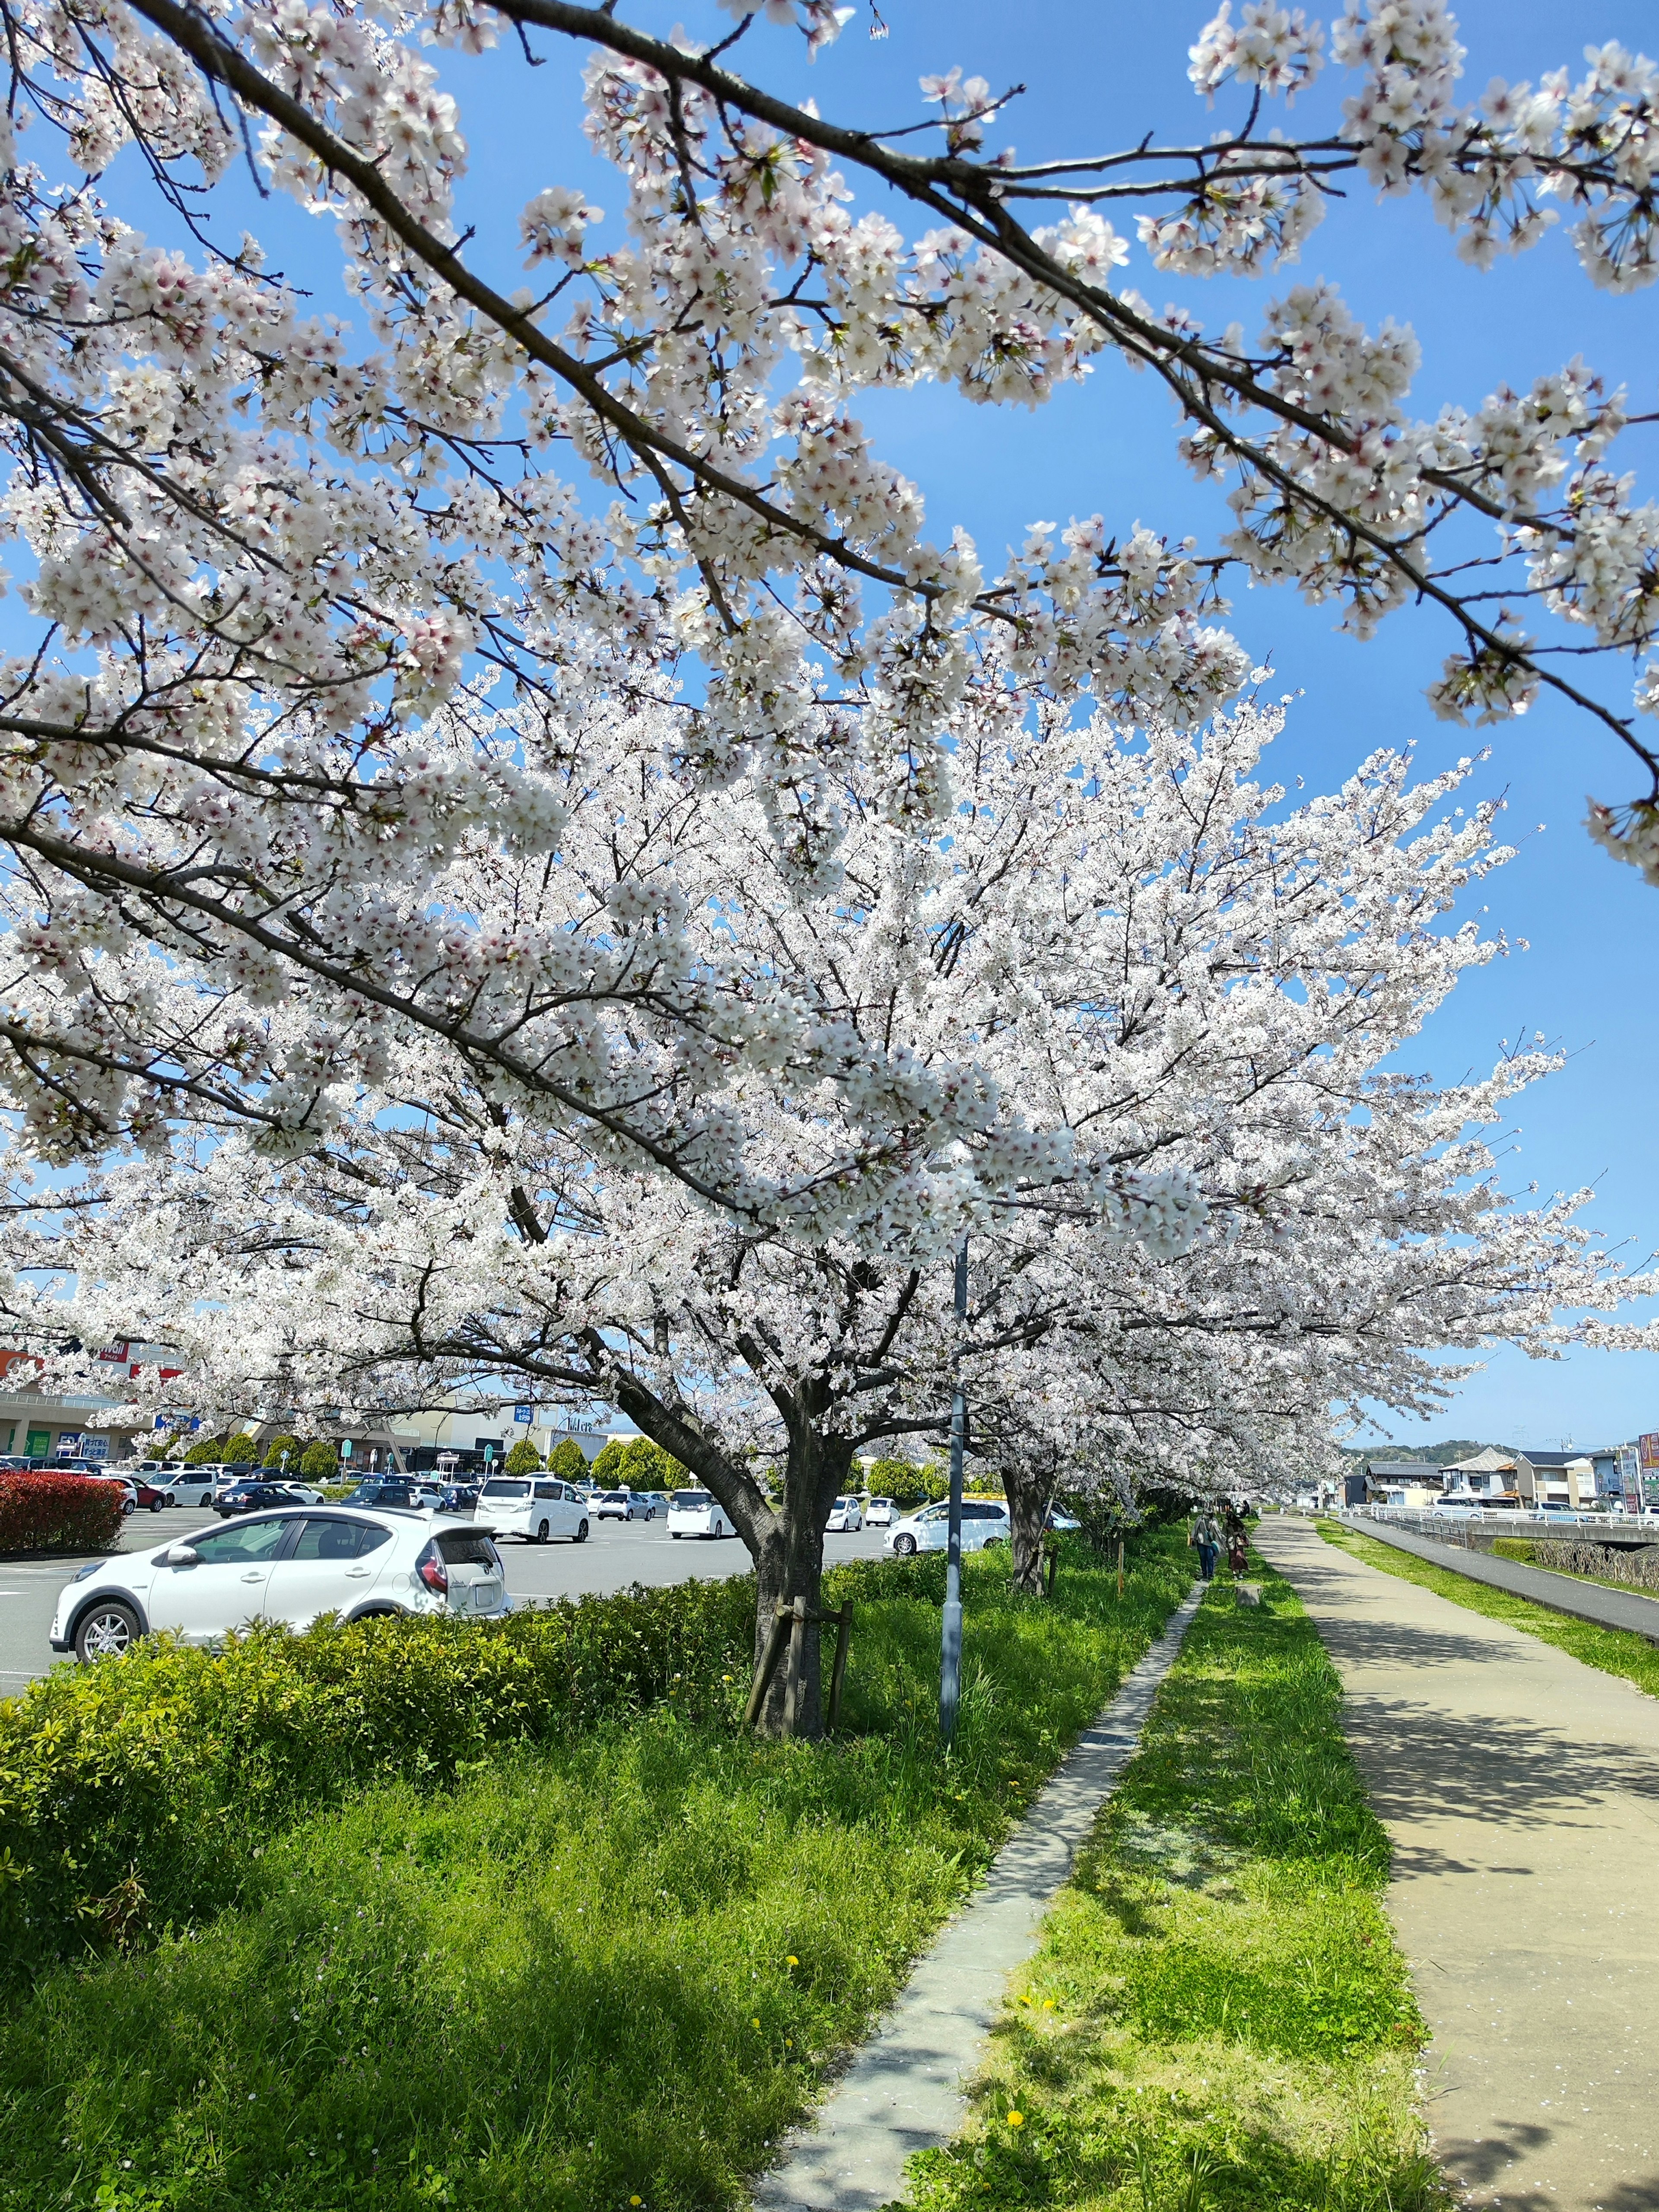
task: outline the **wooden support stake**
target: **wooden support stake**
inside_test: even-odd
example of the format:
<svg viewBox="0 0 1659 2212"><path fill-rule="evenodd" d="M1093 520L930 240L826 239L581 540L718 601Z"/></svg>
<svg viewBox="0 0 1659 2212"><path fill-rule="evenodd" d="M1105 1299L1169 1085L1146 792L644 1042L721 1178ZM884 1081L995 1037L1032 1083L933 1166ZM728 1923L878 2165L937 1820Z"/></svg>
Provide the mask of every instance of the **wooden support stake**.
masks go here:
<svg viewBox="0 0 1659 2212"><path fill-rule="evenodd" d="M787 1668L784 1710L784 1734L793 1738L799 1729L804 1689L806 1630L811 1615L805 1599L798 1597L792 1601L793 1620Z"/></svg>
<svg viewBox="0 0 1659 2212"><path fill-rule="evenodd" d="M828 1727L832 1732L838 1724L846 1667L850 1644L853 1608L849 1601L843 1604L835 1617L837 1624L837 1634L828 1714Z"/></svg>
<svg viewBox="0 0 1659 2212"><path fill-rule="evenodd" d="M1122 1599L1124 1589L1124 1540L1120 1536L1117 1549L1117 1593L1119 1600Z"/></svg>
<svg viewBox="0 0 1659 2212"><path fill-rule="evenodd" d="M793 1623L794 1600L786 1600L775 1613L759 1667L757 1671L744 1711L743 1726L752 1729L758 1721Z"/></svg>

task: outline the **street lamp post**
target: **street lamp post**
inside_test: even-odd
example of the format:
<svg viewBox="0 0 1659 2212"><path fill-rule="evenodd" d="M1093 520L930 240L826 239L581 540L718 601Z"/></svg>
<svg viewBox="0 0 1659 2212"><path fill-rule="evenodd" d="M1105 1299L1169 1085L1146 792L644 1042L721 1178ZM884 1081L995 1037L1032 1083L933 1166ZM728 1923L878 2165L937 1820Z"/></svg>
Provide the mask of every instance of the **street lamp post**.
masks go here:
<svg viewBox="0 0 1659 2212"><path fill-rule="evenodd" d="M939 1719L941 1739L947 1750L952 1743L957 1722L960 1688L962 1620L960 1565L966 1408L961 1376L961 1341L967 1314L968 1237L964 1231L957 1249L955 1264L956 1341L952 1356L952 1387L946 1579L946 1590L943 1613Z"/></svg>

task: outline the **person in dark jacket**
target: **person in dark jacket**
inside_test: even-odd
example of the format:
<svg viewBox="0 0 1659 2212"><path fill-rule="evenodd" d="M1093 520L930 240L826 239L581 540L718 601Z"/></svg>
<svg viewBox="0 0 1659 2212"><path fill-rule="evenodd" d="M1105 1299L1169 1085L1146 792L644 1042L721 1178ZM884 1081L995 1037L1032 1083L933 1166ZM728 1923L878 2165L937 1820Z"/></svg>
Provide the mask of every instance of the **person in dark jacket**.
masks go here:
<svg viewBox="0 0 1659 2212"><path fill-rule="evenodd" d="M1197 1517L1189 1535L1189 1545L1198 1550L1201 1575L1206 1582L1212 1579L1221 1547L1220 1534L1213 1516L1207 1509L1202 1509Z"/></svg>

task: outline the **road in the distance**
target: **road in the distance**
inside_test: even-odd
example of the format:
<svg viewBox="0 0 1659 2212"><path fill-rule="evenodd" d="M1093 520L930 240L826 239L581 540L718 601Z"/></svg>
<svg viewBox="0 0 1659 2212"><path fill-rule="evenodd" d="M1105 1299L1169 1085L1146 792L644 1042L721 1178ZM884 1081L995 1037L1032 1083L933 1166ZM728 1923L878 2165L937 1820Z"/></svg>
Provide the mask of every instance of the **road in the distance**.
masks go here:
<svg viewBox="0 0 1659 2212"><path fill-rule="evenodd" d="M665 1586L692 1578L720 1578L748 1572L751 1562L739 1540L671 1539L662 1521L628 1524L608 1520L593 1525L587 1542L535 1545L508 1538L501 1542L509 1593L520 1602L618 1591L634 1583ZM50 1650L48 1635L58 1592L85 1559L58 1556L46 1562L0 1563L0 1696L15 1694L61 1659ZM207 1510L179 1507L134 1513L125 1522L118 1546L124 1551L159 1549L217 1521ZM842 1559L881 1555L884 1530L826 1538L826 1557L831 1564Z"/></svg>

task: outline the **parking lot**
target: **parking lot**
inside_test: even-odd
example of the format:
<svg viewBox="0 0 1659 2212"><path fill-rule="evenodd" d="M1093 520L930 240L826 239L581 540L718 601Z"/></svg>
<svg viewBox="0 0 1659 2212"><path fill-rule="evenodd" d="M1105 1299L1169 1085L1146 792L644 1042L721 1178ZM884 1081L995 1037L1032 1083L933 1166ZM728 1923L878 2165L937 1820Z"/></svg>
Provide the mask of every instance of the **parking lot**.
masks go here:
<svg viewBox="0 0 1659 2212"><path fill-rule="evenodd" d="M612 1592L635 1582L654 1585L742 1574L750 1570L749 1556L738 1539L672 1540L663 1522L625 1523L610 1521L593 1524L587 1542L536 1545L510 1539L501 1543L507 1589L517 1603ZM15 1694L59 1661L46 1640L58 1592L85 1559L58 1556L47 1561L0 1562L0 1695ZM204 1526L216 1525L216 1517L207 1509L177 1508L134 1512L123 1525L120 1550L159 1549ZM826 1560L881 1555L884 1530L867 1530L854 1535L831 1534L825 1539Z"/></svg>

